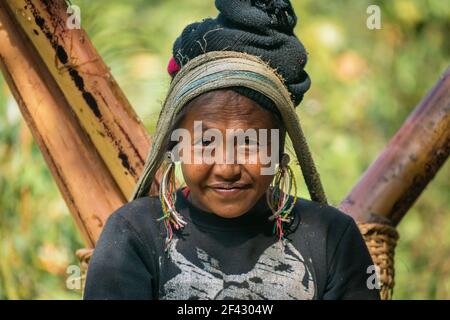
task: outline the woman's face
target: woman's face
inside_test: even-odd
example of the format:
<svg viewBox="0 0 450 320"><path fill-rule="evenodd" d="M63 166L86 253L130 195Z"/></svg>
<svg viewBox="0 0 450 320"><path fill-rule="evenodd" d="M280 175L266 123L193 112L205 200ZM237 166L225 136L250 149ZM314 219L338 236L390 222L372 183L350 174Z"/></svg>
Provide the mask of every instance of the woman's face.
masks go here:
<svg viewBox="0 0 450 320"><path fill-rule="evenodd" d="M272 174L263 174L261 169L271 166L263 163L258 155L253 162L247 160L243 163L238 160L237 154L250 153L252 146L263 143L259 135L256 140L249 137L244 139L244 143L237 147L236 139L227 137L227 130L234 129L242 129L244 132L249 129L253 129L257 132L261 129L267 129L267 151L263 151L270 155L271 143L279 143L281 140L271 141L270 129L279 129L272 113L262 108L252 100L229 90L217 90L202 95L191 101L186 107L186 112L178 128L186 129L190 134L192 147L196 144L199 149L204 151L217 143L214 138L207 138L202 134L201 141L195 141L194 126L194 121L201 121L201 132L204 133L208 129L219 130L224 138L218 149L223 153L208 164L203 161L199 164L181 162L181 168L185 181L190 190L190 199L193 204L203 210L214 213L222 217L230 218L237 217L249 211L263 196L273 178ZM224 160L234 152L234 162ZM194 149L192 148L192 159L194 159ZM233 145L234 140L234 148L230 148L228 144ZM216 161L222 157L223 161ZM211 155L216 155L213 151Z"/></svg>

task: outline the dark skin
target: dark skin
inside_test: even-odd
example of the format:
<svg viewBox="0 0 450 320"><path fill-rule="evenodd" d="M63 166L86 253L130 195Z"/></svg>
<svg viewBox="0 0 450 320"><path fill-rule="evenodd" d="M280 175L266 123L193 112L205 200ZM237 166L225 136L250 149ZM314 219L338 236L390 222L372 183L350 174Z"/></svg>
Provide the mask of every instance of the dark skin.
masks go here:
<svg viewBox="0 0 450 320"><path fill-rule="evenodd" d="M260 163L259 156L257 163L236 163L190 164L182 163L181 168L186 184L190 189L189 200L198 208L225 218L233 218L241 216L254 208L265 206L265 194L273 178L273 175L261 175L261 168L269 166ZM203 121L203 132L209 128L219 129L226 140L226 129L279 129L278 123L274 119L273 114L259 106L256 102L231 90L219 90L206 93L194 99L185 107L186 111L177 127L187 129L194 138L194 121ZM211 142L203 140L202 148L206 148ZM226 155L227 150L223 146L223 154ZM271 142L269 137L268 142L269 151ZM247 141L250 145L255 142ZM192 145L196 142L191 140Z"/></svg>

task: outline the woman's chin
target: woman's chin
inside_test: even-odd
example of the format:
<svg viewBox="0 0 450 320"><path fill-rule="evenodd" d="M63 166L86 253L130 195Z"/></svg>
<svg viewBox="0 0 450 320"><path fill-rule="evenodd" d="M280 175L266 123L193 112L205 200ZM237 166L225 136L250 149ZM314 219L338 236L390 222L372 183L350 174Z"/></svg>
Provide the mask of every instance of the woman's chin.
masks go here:
<svg viewBox="0 0 450 320"><path fill-rule="evenodd" d="M251 209L251 206L249 207L248 203L241 203L243 204L235 203L227 203L229 204L217 205L213 207L211 211L215 213L217 215L224 218L236 218L241 216L247 212Z"/></svg>
<svg viewBox="0 0 450 320"><path fill-rule="evenodd" d="M247 190L242 190L239 192L231 192L231 194L224 194L213 192L213 197L211 197L209 203L214 205L214 207L210 207L211 211L217 215L221 217L228 218L236 218L244 214L249 211L252 207L250 199L254 196Z"/></svg>
<svg viewBox="0 0 450 320"><path fill-rule="evenodd" d="M246 211L237 209L235 210L227 210L219 209L217 210L213 210L214 214L223 218L231 219L233 218L237 218L243 215Z"/></svg>

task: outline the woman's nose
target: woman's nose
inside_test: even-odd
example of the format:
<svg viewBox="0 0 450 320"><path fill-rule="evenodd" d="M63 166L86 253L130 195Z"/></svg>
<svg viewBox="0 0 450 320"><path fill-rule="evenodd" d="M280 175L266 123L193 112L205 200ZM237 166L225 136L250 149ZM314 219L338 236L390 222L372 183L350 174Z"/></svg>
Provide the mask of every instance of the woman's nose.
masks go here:
<svg viewBox="0 0 450 320"><path fill-rule="evenodd" d="M213 165L213 174L217 177L224 180L229 181L235 181L240 179L241 177L241 166L238 164L217 164L217 163Z"/></svg>

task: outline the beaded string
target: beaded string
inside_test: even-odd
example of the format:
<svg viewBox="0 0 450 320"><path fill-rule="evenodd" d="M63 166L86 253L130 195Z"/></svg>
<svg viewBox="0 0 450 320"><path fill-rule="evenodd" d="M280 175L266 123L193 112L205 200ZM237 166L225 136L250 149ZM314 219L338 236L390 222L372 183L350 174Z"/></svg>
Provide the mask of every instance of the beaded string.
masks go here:
<svg viewBox="0 0 450 320"><path fill-rule="evenodd" d="M173 228L178 230L184 227L187 223L176 209L175 207L176 199L176 184L174 170L175 170L175 166L173 162L169 162L168 164L166 163L163 168L163 173L160 185L159 192L159 196L162 206L163 216L157 220L159 221L163 221L166 230L166 234L165 249L167 250L170 242L173 238Z"/></svg>
<svg viewBox="0 0 450 320"><path fill-rule="evenodd" d="M274 226L273 233L276 234L279 240L284 240L284 236L283 223L290 222L291 220L290 214L297 200L297 184L292 169L288 166L283 166L277 172L271 187L271 191L267 193L267 202L273 214L269 218L270 220L274 220ZM294 195L292 201L290 195L293 187L294 191Z"/></svg>

